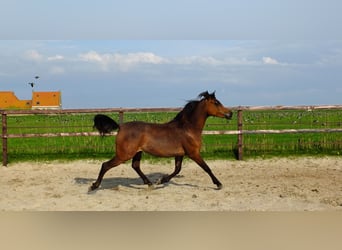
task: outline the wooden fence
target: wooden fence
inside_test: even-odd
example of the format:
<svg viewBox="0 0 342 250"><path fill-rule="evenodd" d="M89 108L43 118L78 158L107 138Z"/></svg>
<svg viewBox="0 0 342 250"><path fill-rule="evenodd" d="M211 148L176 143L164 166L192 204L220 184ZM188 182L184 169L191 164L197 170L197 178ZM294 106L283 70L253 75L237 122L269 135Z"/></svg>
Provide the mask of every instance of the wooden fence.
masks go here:
<svg viewBox="0 0 342 250"><path fill-rule="evenodd" d="M177 112L181 110L181 108L111 108L109 109L77 109L55 110L0 110L2 121L1 140L2 138L2 162L3 166L7 166L8 160L8 139L15 138L49 137L61 137L94 136L98 136L98 132L73 132L51 133L35 133L13 134L8 133L7 117L13 115L22 115L45 114L50 115L98 113L119 113L119 122L122 123L124 119L124 114L130 112ZM225 130L203 131L204 135L237 135L237 156L238 160L243 160L244 135L253 134L278 134L301 133L331 133L342 132L342 127L335 128L311 129L280 129L276 130L272 129L254 130L244 130L244 122L243 115L244 111L255 111L288 110L301 110L305 111L324 110L342 110L342 105L328 105L323 106L256 106L252 107L248 106L240 106L232 108L237 118L236 130ZM115 131L112 135L116 135Z"/></svg>

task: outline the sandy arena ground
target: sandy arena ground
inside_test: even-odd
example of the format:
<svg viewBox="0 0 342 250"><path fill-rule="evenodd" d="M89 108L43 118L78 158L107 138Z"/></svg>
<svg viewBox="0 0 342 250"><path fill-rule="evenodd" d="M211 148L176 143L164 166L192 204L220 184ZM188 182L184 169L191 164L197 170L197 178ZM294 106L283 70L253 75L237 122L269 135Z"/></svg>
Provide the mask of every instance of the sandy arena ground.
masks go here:
<svg viewBox="0 0 342 250"><path fill-rule="evenodd" d="M0 167L0 211L19 211L26 210L45 211L49 210L58 211L83 211L87 210L104 211L129 211L133 210L144 211L246 211L297 211L342 210L342 157L326 157L322 158L282 158L262 160L234 161L208 161L208 164L223 185L223 189L217 191L209 176L203 170L190 160L185 160L181 174L165 185L158 185L152 190L143 185L142 181L128 163L117 167L107 172L100 188L88 195L88 187L97 177L101 162L97 161L56 162L44 163L21 163L11 164L7 167ZM153 182L173 170L173 163L157 164L152 164L142 161L142 169Z"/></svg>

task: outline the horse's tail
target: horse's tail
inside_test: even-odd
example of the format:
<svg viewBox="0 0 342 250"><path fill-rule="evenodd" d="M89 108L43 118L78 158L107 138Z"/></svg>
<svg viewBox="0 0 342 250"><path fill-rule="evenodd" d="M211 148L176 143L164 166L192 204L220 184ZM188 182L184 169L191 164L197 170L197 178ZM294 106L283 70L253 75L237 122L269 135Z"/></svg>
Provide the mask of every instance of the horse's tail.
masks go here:
<svg viewBox="0 0 342 250"><path fill-rule="evenodd" d="M94 119L94 123L93 128L98 130L102 136L105 134L109 133L115 130L120 128L119 124L117 123L111 118L107 116L102 114L97 114L99 115L95 115Z"/></svg>

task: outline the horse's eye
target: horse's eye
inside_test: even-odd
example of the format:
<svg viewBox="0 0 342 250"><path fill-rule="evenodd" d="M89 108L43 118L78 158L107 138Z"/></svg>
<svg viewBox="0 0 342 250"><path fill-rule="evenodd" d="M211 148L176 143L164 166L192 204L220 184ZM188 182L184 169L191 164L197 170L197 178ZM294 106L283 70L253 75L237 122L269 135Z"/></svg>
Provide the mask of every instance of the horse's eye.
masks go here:
<svg viewBox="0 0 342 250"><path fill-rule="evenodd" d="M220 105L220 102L216 100L214 103L217 107L218 106Z"/></svg>

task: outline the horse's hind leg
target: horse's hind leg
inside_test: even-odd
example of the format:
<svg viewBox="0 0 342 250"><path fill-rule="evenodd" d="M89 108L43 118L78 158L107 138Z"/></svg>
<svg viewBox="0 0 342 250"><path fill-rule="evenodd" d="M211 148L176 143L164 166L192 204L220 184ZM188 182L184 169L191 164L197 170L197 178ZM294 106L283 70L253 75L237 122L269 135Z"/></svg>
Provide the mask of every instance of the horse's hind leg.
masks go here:
<svg viewBox="0 0 342 250"><path fill-rule="evenodd" d="M175 159L175 167L174 172L169 175L163 176L157 183L157 184L161 184L169 182L169 181L181 171L182 162L183 158L183 156L176 156Z"/></svg>
<svg viewBox="0 0 342 250"><path fill-rule="evenodd" d="M152 183L145 175L141 170L140 167L140 161L142 156L142 152L141 151L137 153L136 153L132 160L132 167L142 179L145 185L146 183L148 186L152 186L153 185Z"/></svg>
<svg viewBox="0 0 342 250"><path fill-rule="evenodd" d="M103 163L97 179L92 185L89 189L89 191L92 191L98 188L100 185L102 181L103 177L108 170L119 165L125 161L118 159L120 158L114 157L114 158L108 161Z"/></svg>

